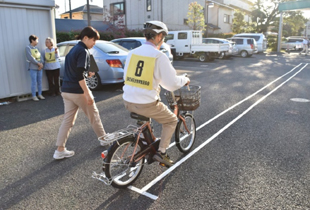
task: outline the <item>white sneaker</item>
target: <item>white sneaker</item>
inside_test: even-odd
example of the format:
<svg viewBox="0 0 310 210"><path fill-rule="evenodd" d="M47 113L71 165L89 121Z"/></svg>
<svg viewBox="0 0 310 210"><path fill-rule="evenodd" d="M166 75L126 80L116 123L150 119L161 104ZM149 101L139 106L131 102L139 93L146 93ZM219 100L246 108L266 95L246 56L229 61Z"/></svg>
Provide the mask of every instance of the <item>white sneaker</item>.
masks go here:
<svg viewBox="0 0 310 210"><path fill-rule="evenodd" d="M35 96L31 98L34 100L32 101L39 101L39 99Z"/></svg>
<svg viewBox="0 0 310 210"><path fill-rule="evenodd" d="M54 159L60 159L72 157L75 153L74 151L70 151L65 148L64 151L59 152L58 150L55 150L55 152L53 156Z"/></svg>
<svg viewBox="0 0 310 210"><path fill-rule="evenodd" d="M42 100L43 100L45 99L46 98L41 95L39 95L38 98Z"/></svg>

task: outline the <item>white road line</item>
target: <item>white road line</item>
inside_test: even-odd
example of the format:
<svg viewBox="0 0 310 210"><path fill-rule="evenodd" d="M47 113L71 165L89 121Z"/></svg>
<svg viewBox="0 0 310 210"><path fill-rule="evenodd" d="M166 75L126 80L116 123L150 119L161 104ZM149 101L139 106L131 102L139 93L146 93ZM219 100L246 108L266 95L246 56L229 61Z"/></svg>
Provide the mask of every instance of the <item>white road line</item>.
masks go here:
<svg viewBox="0 0 310 210"><path fill-rule="evenodd" d="M234 108L246 101L250 99L254 96L258 94L258 93L262 91L271 85L285 76L293 71L301 65L303 64L301 62L300 64L296 66L291 70L283 75L279 77L262 88L257 91L251 95L240 101L229 108L220 113L198 127L197 127L196 131L200 130L202 128L218 118ZM172 142L167 149L168 149L174 146L175 144L175 142Z"/></svg>
<svg viewBox="0 0 310 210"><path fill-rule="evenodd" d="M132 186L127 187L133 190L154 200L155 200L159 197L157 196L156 196L146 192L146 191L167 175L176 168L196 153L206 145L227 129L233 124L246 114L270 95L273 93L285 84L303 70L308 64L305 64L302 68L282 83L267 94L258 100L252 105L242 113L222 128L216 133L204 142L183 158L177 162L171 167L169 168L153 180L148 184L141 189L136 188ZM271 84L289 73L302 64L297 65L294 69L287 73L270 83L266 86L264 88L268 87ZM256 94L262 90L262 89L258 91L257 90ZM201 129L204 126L200 126ZM206 124L207 123L203 124L205 126ZM251 98L253 95L252 93ZM238 106L240 103L239 101ZM235 107L235 104L234 106L231 107ZM230 107L229 110L231 109Z"/></svg>

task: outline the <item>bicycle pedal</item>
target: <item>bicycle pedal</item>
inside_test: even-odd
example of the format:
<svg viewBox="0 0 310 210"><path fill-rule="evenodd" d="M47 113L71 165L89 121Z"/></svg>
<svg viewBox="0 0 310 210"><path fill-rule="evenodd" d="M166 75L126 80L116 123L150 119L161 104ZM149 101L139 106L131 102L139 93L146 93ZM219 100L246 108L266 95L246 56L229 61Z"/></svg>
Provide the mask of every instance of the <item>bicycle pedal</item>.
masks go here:
<svg viewBox="0 0 310 210"><path fill-rule="evenodd" d="M169 168L170 167L165 164L160 162L159 163L160 166Z"/></svg>

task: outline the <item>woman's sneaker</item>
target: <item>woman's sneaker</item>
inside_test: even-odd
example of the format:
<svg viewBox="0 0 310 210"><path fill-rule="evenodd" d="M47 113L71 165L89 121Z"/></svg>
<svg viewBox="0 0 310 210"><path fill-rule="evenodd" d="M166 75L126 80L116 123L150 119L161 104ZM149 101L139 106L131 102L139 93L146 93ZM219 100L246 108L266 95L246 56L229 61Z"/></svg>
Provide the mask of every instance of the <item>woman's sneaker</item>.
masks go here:
<svg viewBox="0 0 310 210"><path fill-rule="evenodd" d="M173 165L174 163L167 154L168 153L161 153L159 150L153 157L153 159L159 162L164 164L167 167L169 167Z"/></svg>
<svg viewBox="0 0 310 210"><path fill-rule="evenodd" d="M65 148L64 150L60 152L57 150L55 150L55 152L53 156L54 159L60 159L72 157L75 153L74 151L70 151Z"/></svg>
<svg viewBox="0 0 310 210"><path fill-rule="evenodd" d="M46 98L41 95L39 95L38 98L42 100L43 100L45 99Z"/></svg>
<svg viewBox="0 0 310 210"><path fill-rule="evenodd" d="M34 96L32 97L33 101L38 101L40 100L36 97L38 96Z"/></svg>

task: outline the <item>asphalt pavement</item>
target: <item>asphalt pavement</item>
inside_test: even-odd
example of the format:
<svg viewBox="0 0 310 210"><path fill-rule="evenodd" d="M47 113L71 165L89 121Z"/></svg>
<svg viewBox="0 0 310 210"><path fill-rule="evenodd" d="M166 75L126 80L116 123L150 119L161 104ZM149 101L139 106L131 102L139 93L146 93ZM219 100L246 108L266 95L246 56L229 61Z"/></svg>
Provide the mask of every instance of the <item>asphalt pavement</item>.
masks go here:
<svg viewBox="0 0 310 210"><path fill-rule="evenodd" d="M167 174L167 169L156 164L146 165L140 176L133 185L134 191L130 189L118 190L90 177L93 171L101 172L102 160L100 156L102 149L87 119L81 110L67 142L67 148L77 153L71 158L57 161L52 158L55 148L56 138L63 116L63 104L61 96L47 96L46 100L17 102L0 106L0 151L1 155L0 170L0 209L89 209L93 210L106 209L260 209L310 209L310 141L309 137L310 111L310 56L301 56L296 53L289 54L258 54L248 58L236 57L204 63L194 59L174 61L174 66L179 74L188 73L192 85L201 85L201 105L194 113L197 126L197 138L192 152L186 156L182 155L175 146L167 151L174 161L185 161ZM123 106L121 85L108 85L93 93L106 131L111 132L135 123ZM160 134L160 126L155 123L155 133ZM167 102L162 93L162 101Z"/></svg>

